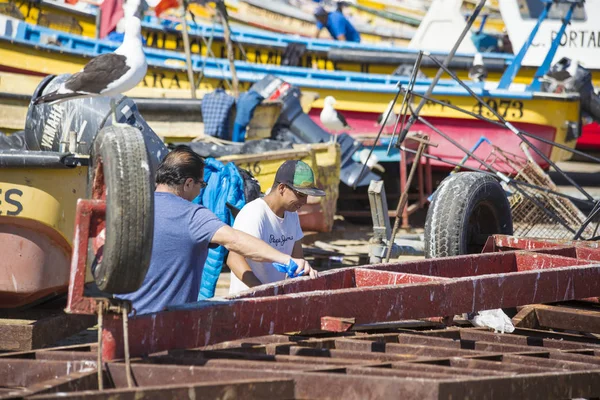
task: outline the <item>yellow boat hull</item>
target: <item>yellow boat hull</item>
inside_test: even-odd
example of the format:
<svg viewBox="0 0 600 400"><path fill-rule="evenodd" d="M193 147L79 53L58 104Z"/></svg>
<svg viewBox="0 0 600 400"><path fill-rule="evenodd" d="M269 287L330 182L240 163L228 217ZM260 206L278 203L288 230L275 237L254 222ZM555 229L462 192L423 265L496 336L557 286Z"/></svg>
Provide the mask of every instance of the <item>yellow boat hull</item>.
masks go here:
<svg viewBox="0 0 600 400"><path fill-rule="evenodd" d="M245 3L239 3L238 8L232 8L230 12L232 17L238 15L247 19L252 19L255 27L268 16L269 26L271 30L283 32L284 28L294 34L311 36L315 29L314 24L278 15ZM326 70L337 70L374 73L391 74L398 66L373 63L349 62L334 62L328 59L326 54L310 53L304 55L301 60L302 66ZM20 7L22 14L26 16L25 21L32 24L37 24L40 17L46 15L64 19L75 18L83 36L96 37L96 27L94 18L84 14L71 15L60 9L44 4L39 6L25 1ZM234 59L239 60L244 60L252 63L281 65L284 48L268 48L251 45L244 45L243 52L238 46L234 46ZM180 33L168 33L162 30L152 30L144 29L142 33L146 40L147 46L154 48L168 50L183 51L183 44ZM201 37L191 36L191 53L209 57L227 58L226 44L220 40L214 40L208 49ZM191 5L194 15L212 17L212 10L196 5ZM523 69L516 82L529 83L535 71ZM50 28L78 33L68 24L51 24ZM363 34L363 39L367 41L382 41L381 37ZM437 70L430 68L426 68L422 71L428 76L433 77ZM408 44L407 40L394 39L395 45L404 46ZM490 79L499 78L500 73L490 72ZM466 79L468 71L459 71L459 76ZM327 38L328 34L324 31L322 37ZM8 0L0 0L1 3Z"/></svg>

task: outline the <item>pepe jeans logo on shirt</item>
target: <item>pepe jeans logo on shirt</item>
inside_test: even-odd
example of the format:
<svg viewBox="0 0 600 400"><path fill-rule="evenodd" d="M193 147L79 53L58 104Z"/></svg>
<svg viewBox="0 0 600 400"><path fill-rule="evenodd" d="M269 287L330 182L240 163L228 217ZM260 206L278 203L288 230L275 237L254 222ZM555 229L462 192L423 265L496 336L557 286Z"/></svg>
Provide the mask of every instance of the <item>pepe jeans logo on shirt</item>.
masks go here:
<svg viewBox="0 0 600 400"><path fill-rule="evenodd" d="M281 246L283 247L287 241L295 239L292 237L294 236L289 236L281 235L281 237L276 237L275 235L271 234L269 238L269 243L271 244L275 244L276 247Z"/></svg>

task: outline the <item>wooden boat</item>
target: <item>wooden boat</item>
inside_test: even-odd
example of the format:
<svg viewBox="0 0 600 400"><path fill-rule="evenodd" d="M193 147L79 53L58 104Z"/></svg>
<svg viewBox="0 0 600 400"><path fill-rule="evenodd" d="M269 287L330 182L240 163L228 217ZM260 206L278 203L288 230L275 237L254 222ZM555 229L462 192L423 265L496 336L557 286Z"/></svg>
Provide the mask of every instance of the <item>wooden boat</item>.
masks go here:
<svg viewBox="0 0 600 400"><path fill-rule="evenodd" d="M284 53L288 45L294 43L306 46L306 53L301 57L299 66L310 68L370 73L390 74L401 64L414 65L418 50L425 47L434 48L425 45L433 43L439 46L438 50L431 50L432 54L441 59L445 58L454 36L449 35L449 42L445 43L435 32L419 34L426 37L433 35L428 41L414 41L413 48L363 43L358 44L288 35L232 25L232 40L239 45L234 46L234 58L251 63L281 65ZM62 23L49 24L44 22L69 18L78 22L83 36L96 37L95 14L78 10L71 6L54 3L48 0L38 2L23 2L19 9L26 22L37 24L42 17L42 25L46 24L53 29L70 31L72 24ZM227 58L222 26L209 22L195 23L188 21L190 28L191 53L209 57ZM184 51L179 23L147 17L143 23L143 33L148 47L163 50ZM514 54L483 53L483 61L487 68L489 80L497 80L514 58ZM472 67L474 48L471 44L467 51L457 54L449 66L462 79L468 79L468 70ZM515 79L516 83L530 83L542 57L537 57L537 64L524 65ZM586 67L592 71L595 84L600 87L600 65L587 62ZM433 77L437 70L435 64L425 62L421 70L427 77ZM193 14L210 18L210 9L192 4ZM461 13L457 13L452 25L460 30L465 21ZM0 6L14 3L2 3L9 0L0 0ZM518 26L518 35L526 35ZM589 57L592 62L600 57ZM572 55L567 48L565 55ZM304 32L309 28L305 25Z"/></svg>
<svg viewBox="0 0 600 400"><path fill-rule="evenodd" d="M10 308L28 304L51 294L65 291L69 278L69 269L75 220L75 211L77 199L86 196L87 182L87 166L82 165L85 159L69 168L63 165L60 158L48 156L45 162L40 162L42 158L38 156L36 160L23 158L20 167L7 167L5 159L1 157L2 171L0 181L0 212L0 240L3 255L0 264L0 308Z"/></svg>
<svg viewBox="0 0 600 400"><path fill-rule="evenodd" d="M311 37L315 31L315 20L310 9L304 10L281 1L238 0L228 2L228 12L232 21L240 21L254 27L277 32ZM368 24L359 20L353 24L361 35L361 39L365 42L378 42L385 41L400 45L407 44L411 37L413 30L411 26L402 23L394 22L372 15Z"/></svg>
<svg viewBox="0 0 600 400"><path fill-rule="evenodd" d="M261 64L281 65L287 44L296 43L306 46L306 52L300 60L300 66L320 69L378 73L391 73L402 63L414 64L416 51L400 47L393 47L389 45L357 44L295 36L247 28L232 24L232 39L240 46L234 46L234 59ZM89 37L96 37L95 14L78 10L71 6L54 3L47 0L39 2L23 2L18 11L30 24L37 24L41 20L40 25ZM190 28L191 52L195 54L226 58L226 49L221 26L210 22L196 22L188 21ZM170 50L183 51L180 27L178 23L147 17L143 23L143 34L148 47ZM510 60L510 56L490 54L483 56L491 76L498 76ZM465 78L473 60L472 54L459 54L451 66L461 77ZM194 14L204 16L210 19L210 9L192 4L191 9ZM0 0L0 13L9 14L7 5L17 8L13 3L1 3L8 0ZM433 76L436 70L426 65L422 72L429 76ZM63 21L66 19L71 22L53 23L52 21ZM213 39L209 47L206 38ZM444 58L444 53L440 51L439 56Z"/></svg>
<svg viewBox="0 0 600 400"><path fill-rule="evenodd" d="M319 71L305 68L265 66L236 61L237 76L246 88L268 74L275 74L285 81L306 90L317 92L321 96L313 105L311 116L317 121L325 97L332 94L338 101L336 107L347 115L349 123L354 127L353 134L366 135L375 133L374 121L385 109L395 90L396 82L407 83L407 79L388 75ZM53 74L78 71L91 56L114 50L114 44L62 33L18 21L12 37L0 36L0 68L16 69L37 74ZM496 104L512 123L547 139L573 146L580 130L579 123L579 97L572 95L556 95L530 91L523 85L513 85L508 89L496 89L493 81L485 84L471 84L474 91L491 103ZM184 67L184 58L180 53L147 49L146 53L150 67L148 76L142 86L189 88ZM460 118L453 110L431 104L423 109L423 115L435 118L442 130L449 129L467 145L475 143L481 135L478 123L471 118ZM211 60L195 56L192 61L196 72L203 72L199 88L209 90L223 85L225 79L230 78L229 65L225 60ZM475 101L452 81L442 80L434 92L434 98L473 109ZM518 150L518 141L504 130L490 128L485 131L490 140L509 151ZM461 159L462 155L442 147L437 155L456 161ZM563 152L553 151L547 146L540 146L555 160L563 159L568 156ZM49 35L55 36L62 47L41 43L39 39ZM417 88L423 92L429 80L418 80ZM415 129L428 131L416 124Z"/></svg>

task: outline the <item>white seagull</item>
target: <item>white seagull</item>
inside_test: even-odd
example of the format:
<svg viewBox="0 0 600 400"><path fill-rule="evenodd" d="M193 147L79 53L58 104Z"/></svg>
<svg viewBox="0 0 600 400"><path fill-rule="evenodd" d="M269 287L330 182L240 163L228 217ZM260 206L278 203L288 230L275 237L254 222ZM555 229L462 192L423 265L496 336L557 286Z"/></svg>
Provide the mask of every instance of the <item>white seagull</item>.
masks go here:
<svg viewBox="0 0 600 400"><path fill-rule="evenodd" d="M474 59L472 67L469 69L468 76L472 81L477 82L483 82L487 78L488 74L487 68L485 67L481 53L475 53Z"/></svg>
<svg viewBox="0 0 600 400"><path fill-rule="evenodd" d="M352 129L348 124L344 116L336 110L335 111L334 105L336 101L334 97L328 95L324 100L324 107L320 115L320 120L323 125L328 129L332 131L340 131L344 129Z"/></svg>
<svg viewBox="0 0 600 400"><path fill-rule="evenodd" d="M143 49L141 35L141 21L136 17L130 17L126 25L123 43L112 53L102 54L89 61L80 72L74 74L65 81L61 85L56 91L39 97L34 100L33 104L50 103L57 103L75 98L99 96L112 96L126 92L136 86L145 77L147 70L147 64Z"/></svg>
<svg viewBox="0 0 600 400"><path fill-rule="evenodd" d="M393 110L394 100L391 100L388 105L386 109L383 113L378 116L377 121L375 125L377 126L381 126L384 119L388 112L390 112L390 114L386 121L384 126L394 126L397 116L397 115Z"/></svg>

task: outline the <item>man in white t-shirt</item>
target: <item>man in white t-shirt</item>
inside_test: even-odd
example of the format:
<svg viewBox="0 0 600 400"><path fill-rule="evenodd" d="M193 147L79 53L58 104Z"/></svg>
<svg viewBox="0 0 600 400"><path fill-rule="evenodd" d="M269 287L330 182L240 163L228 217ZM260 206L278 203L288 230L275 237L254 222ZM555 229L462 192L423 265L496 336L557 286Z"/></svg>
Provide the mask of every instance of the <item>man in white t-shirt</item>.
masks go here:
<svg viewBox="0 0 600 400"><path fill-rule="evenodd" d="M289 160L283 163L277 171L274 184L268 194L245 205L236 217L233 228L244 232L263 240L272 247L285 254L297 258L303 258L303 252L301 242L303 236L297 212L306 202L308 196L325 196L325 192L315 187L314 172L305 162ZM292 277L300 275L307 275L314 279L319 274L307 264L304 271L286 273L272 263L261 263L246 259L238 254L230 252L227 263L232 272L229 293L234 294L254 286L284 280L287 276Z"/></svg>

